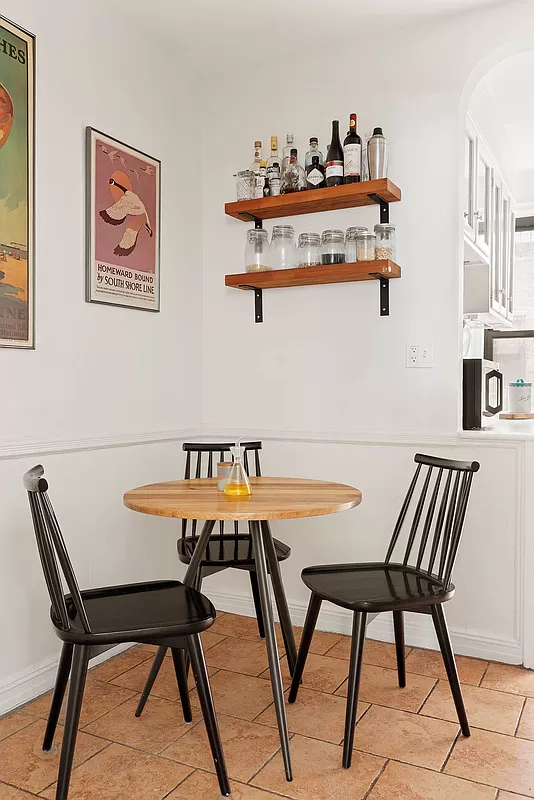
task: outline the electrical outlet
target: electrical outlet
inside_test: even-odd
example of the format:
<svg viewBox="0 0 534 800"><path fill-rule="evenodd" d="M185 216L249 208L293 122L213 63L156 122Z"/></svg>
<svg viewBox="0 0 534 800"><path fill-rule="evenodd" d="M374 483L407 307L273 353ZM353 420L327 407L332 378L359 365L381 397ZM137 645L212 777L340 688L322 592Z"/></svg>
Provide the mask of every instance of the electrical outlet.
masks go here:
<svg viewBox="0 0 534 800"><path fill-rule="evenodd" d="M406 357L406 368L431 368L434 366L433 349L433 342L427 342L422 344L407 344Z"/></svg>

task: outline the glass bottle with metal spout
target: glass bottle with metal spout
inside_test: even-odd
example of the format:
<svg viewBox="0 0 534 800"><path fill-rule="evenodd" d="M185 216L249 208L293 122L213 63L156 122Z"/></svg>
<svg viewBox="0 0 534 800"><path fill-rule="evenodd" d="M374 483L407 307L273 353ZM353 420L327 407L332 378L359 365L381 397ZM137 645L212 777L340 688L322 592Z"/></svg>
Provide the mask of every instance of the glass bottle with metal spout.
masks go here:
<svg viewBox="0 0 534 800"><path fill-rule="evenodd" d="M233 464L224 489L225 494L233 497L248 496L252 494L250 483L242 461L242 450L239 439L235 447L231 448L233 459Z"/></svg>

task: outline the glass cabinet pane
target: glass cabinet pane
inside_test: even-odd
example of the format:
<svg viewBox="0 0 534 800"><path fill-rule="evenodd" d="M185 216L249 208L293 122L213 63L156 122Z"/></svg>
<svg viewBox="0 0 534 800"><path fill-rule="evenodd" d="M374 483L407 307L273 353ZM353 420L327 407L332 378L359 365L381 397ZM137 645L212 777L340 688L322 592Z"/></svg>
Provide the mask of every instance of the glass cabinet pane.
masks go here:
<svg viewBox="0 0 534 800"><path fill-rule="evenodd" d="M474 181L475 159L475 141L473 136L467 130L465 133L465 156L464 161L465 165L464 188L464 221L466 228L471 230L474 236Z"/></svg>
<svg viewBox="0 0 534 800"><path fill-rule="evenodd" d="M475 219L477 244L488 253L490 248L491 214L491 168L485 156L481 151L480 146L477 161L476 188L476 198Z"/></svg>

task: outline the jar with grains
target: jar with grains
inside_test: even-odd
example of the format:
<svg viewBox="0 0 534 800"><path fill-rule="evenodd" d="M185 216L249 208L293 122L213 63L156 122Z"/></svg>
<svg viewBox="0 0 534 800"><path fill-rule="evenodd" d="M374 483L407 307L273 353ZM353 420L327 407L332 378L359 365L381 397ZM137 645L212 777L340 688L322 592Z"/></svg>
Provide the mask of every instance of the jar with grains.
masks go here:
<svg viewBox="0 0 534 800"><path fill-rule="evenodd" d="M364 232L357 235L356 239L357 261L371 261L375 260L375 253L376 237L374 233Z"/></svg>
<svg viewBox="0 0 534 800"><path fill-rule="evenodd" d="M255 185L255 173L250 170L243 170L238 172L236 176L237 180L236 185L236 195L237 201L254 199Z"/></svg>
<svg viewBox="0 0 534 800"><path fill-rule="evenodd" d="M293 227L289 225L275 225L273 229L271 241L271 265L273 269L290 269L297 267L297 255Z"/></svg>
<svg viewBox="0 0 534 800"><path fill-rule="evenodd" d="M394 260L395 256L395 227L388 224L378 224L374 226L374 230L376 237L376 259L387 259Z"/></svg>
<svg viewBox="0 0 534 800"><path fill-rule="evenodd" d="M323 265L334 264L340 264L345 262L345 254L344 235L342 230L336 229L332 229L323 231L321 239L321 261Z"/></svg>
<svg viewBox="0 0 534 800"><path fill-rule="evenodd" d="M270 248L267 231L263 229L252 229L247 231L246 247L245 252L245 264L246 272L252 272L267 271L271 269L270 264Z"/></svg>
<svg viewBox="0 0 534 800"><path fill-rule="evenodd" d="M357 261L356 237L360 233L367 233L369 228L357 226L355 227L350 227L346 230L345 239L345 258L346 262L352 263Z"/></svg>
<svg viewBox="0 0 534 800"><path fill-rule="evenodd" d="M321 242L319 234L315 233L301 233L298 238L297 259L297 267L317 266L321 264Z"/></svg>

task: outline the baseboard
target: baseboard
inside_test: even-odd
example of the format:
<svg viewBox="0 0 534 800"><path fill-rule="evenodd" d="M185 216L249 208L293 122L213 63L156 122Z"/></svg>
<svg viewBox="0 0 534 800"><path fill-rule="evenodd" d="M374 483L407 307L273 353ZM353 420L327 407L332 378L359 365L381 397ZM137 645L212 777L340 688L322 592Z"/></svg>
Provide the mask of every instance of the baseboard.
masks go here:
<svg viewBox="0 0 534 800"><path fill-rule="evenodd" d="M0 716L5 714L34 699L49 690L54 686L58 663L58 658L50 659L31 669L20 672L7 681L7 683L0 687ZM94 657L89 664L91 668L101 663L133 646L129 643L116 646Z"/></svg>
<svg viewBox="0 0 534 800"><path fill-rule="evenodd" d="M450 632L453 648L456 654L515 664L522 664L522 649L519 641L493 638L476 633L471 633L451 627ZM437 649L437 642L431 619L425 615L407 614L405 621L405 635L407 645L429 649ZM238 594L210 591L210 599L218 610L253 617L255 613L252 598L247 594ZM347 634L351 632L351 613L327 603L323 603L317 626L320 630ZM389 642L394 641L393 628L390 614L382 614L369 624L369 634L371 638ZM295 625L303 625L306 613L306 604L289 601L290 614Z"/></svg>

